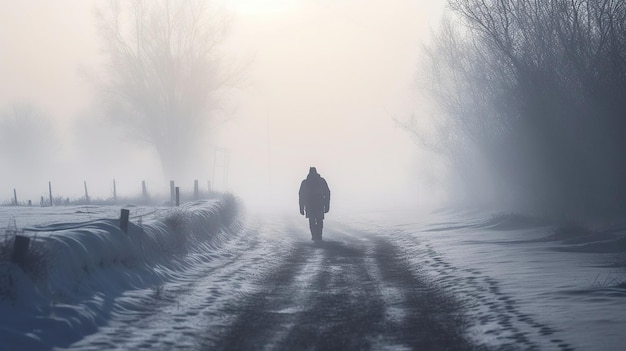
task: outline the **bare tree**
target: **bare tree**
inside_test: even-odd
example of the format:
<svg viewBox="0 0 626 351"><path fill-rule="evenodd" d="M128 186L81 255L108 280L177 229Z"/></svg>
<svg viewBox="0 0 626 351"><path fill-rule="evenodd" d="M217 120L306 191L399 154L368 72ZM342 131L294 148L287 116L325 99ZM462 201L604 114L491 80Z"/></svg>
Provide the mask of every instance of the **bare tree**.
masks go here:
<svg viewBox="0 0 626 351"><path fill-rule="evenodd" d="M134 138L153 144L160 158L165 176L175 179L192 173L197 174L201 162L196 157L199 140L208 137L208 122L219 105L218 91L225 86L226 80L222 74L218 45L225 32L224 18L205 0L176 1L170 0L134 0L130 1L111 1L108 8L98 12L99 32L104 40L108 60L101 86L101 90L107 113L118 124L127 128Z"/></svg>
<svg viewBox="0 0 626 351"><path fill-rule="evenodd" d="M626 205L626 160L621 151L626 148L626 121L623 117L626 105L626 2L618 0L594 1L590 0L450 0L449 24L442 25L427 53L428 88L448 122L446 128L469 141L510 189L516 188L517 197L529 199L535 208L539 205L559 211L563 209L594 211L620 208ZM467 145L449 144L445 150L457 158L467 158Z"/></svg>

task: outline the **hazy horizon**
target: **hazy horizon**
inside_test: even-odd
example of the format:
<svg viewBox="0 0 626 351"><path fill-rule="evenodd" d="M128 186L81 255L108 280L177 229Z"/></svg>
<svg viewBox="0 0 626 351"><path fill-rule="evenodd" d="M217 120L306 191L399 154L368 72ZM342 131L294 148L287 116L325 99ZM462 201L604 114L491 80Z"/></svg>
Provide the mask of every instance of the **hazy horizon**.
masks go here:
<svg viewBox="0 0 626 351"><path fill-rule="evenodd" d="M404 118L412 114L418 104L415 83L420 46L430 36L430 27L438 22L443 6L442 1L398 1L391 4L380 1L240 1L223 1L221 8L229 17L227 34L221 46L226 69L237 73L237 80L226 96L222 96L219 120L228 119L206 134L206 146L193 152L206 167L204 173L177 181L183 189L191 190L193 179L198 178L202 187L211 179L216 189L230 191L257 205L294 206L299 183L306 175L309 166L316 166L329 183L337 208L414 204L425 199L423 182L432 182L435 173L408 134L394 124L393 117ZM105 1L69 1L16 3L0 15L0 45L5 48L0 60L0 107L3 112L15 102L30 103L54 123L50 131L58 144L46 159L24 171L18 165L0 176L0 201L10 201L15 187L20 201L32 200L37 205L41 196L47 194L47 182L52 181L56 195L74 198L83 195L83 181L87 181L91 197L108 198L112 193L112 180L117 179L118 194L129 196L140 192L142 179L147 181L149 192L166 194L168 180L162 175L157 155L148 145L134 142L133 135L113 128L94 114L93 90L87 78L102 65L102 47L95 24L95 6L105 6ZM227 155L227 164L214 161L215 147L219 147L218 158ZM16 145L12 152L18 154L22 146Z"/></svg>

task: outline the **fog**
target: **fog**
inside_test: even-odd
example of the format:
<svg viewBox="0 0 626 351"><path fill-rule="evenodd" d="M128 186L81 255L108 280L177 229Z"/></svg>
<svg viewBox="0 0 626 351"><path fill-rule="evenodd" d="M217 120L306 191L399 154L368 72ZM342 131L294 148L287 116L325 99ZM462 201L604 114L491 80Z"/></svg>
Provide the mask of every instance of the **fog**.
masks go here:
<svg viewBox="0 0 626 351"><path fill-rule="evenodd" d="M428 40L431 27L438 23L443 7L442 1L329 1L232 0L217 3L220 16L227 18L224 38L219 43L220 67L234 78L219 93L219 108L202 131L202 143L187 150L197 162L195 174L183 174L176 181L183 191L191 191L193 179L199 179L201 186L210 180L215 190L234 192L253 205L296 208L299 183L306 176L309 166L315 166L330 185L335 209L348 209L366 207L407 206L440 201L442 192L437 185L440 171L427 151L420 151L410 136L393 121L411 115L422 102L416 98L416 72L420 45ZM167 193L169 179L164 173L154 147L142 140L135 131L113 123L101 113L93 82L101 73L107 57L106 46L98 32L95 9L108 6L108 1L13 2L0 12L0 110L6 117L18 105L36 109L42 125L48 124L46 137L32 137L31 128L16 130L12 143L3 142L0 201L10 201L15 187L20 201L39 202L39 197L46 195L51 180L56 195L73 198L83 196L83 181L87 182L91 198L109 198L112 193L112 180L116 178L118 194L132 195L140 192L142 179L146 181L150 194ZM35 152L25 144L37 144Z"/></svg>
<svg viewBox="0 0 626 351"><path fill-rule="evenodd" d="M409 129L422 138L427 140L450 159L467 198L475 202L491 193L500 207L569 218L611 214L621 216L626 205L626 163L622 153L626 145L624 116L626 91L626 3L583 0L575 2L556 0L542 2L451 0L447 13L426 51L423 71L438 110L434 137L427 138L414 123Z"/></svg>

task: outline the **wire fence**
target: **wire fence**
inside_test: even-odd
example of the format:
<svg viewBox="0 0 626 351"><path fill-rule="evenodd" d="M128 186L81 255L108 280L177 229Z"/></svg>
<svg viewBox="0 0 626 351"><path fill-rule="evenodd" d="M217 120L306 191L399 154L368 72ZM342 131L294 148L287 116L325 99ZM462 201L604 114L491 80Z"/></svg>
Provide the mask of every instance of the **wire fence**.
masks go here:
<svg viewBox="0 0 626 351"><path fill-rule="evenodd" d="M33 202L33 199L23 200L18 196L18 189L13 188L12 194L13 196L9 199L0 200L0 206L38 206L42 207L53 206L94 205L110 205L130 203L144 205L167 204L174 205L183 202L213 197L216 193L212 190L211 182L207 181L205 187L201 187L198 180L194 180L193 190L184 192L176 185L174 181L170 181L169 198L167 198L167 193L166 189L152 193L148 191L148 186L144 180L141 184L141 191L139 195L134 195L126 196L118 194L115 180L113 180L113 191L111 196L107 197L90 197L87 182L83 182L84 192L83 196L73 197L65 196L53 193L52 182L48 182L48 194L40 196L38 203Z"/></svg>

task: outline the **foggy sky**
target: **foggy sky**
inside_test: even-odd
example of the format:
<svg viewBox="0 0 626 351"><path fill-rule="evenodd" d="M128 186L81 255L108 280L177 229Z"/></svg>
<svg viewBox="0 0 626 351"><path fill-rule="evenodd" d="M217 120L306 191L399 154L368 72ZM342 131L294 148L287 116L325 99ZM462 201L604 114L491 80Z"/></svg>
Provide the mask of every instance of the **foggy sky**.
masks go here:
<svg viewBox="0 0 626 351"><path fill-rule="evenodd" d="M434 177L425 158L420 157L409 135L395 126L392 117L409 116L417 105L414 83L420 46L429 37L429 26L437 24L443 1L396 1L256 0L224 0L223 9L230 13L229 34L222 46L227 68L240 73L235 87L224 99L223 116L229 120L207 136L206 153L213 154L212 145L227 149L229 168L217 168L215 188L226 188L254 203L296 207L298 186L310 167L315 165L331 186L335 208L349 209L359 205L400 205L412 203L423 194L421 180ZM14 187L25 196L36 200L47 191L47 181L52 179L65 196L81 196L83 179L89 181L91 196L110 197L112 178L118 179L123 191L139 191L139 182L144 179L155 187L163 187L167 180L162 177L154 154L146 145L138 146L100 120L91 117L92 98L83 71L96 70L101 62L101 48L94 24L94 7L103 1L54 1L10 2L0 14L0 109L16 100L33 102L56 123L61 145L56 166L39 171L41 184L20 184L19 172L0 174L0 202L10 198ZM207 176L213 176L212 164L207 164Z"/></svg>

